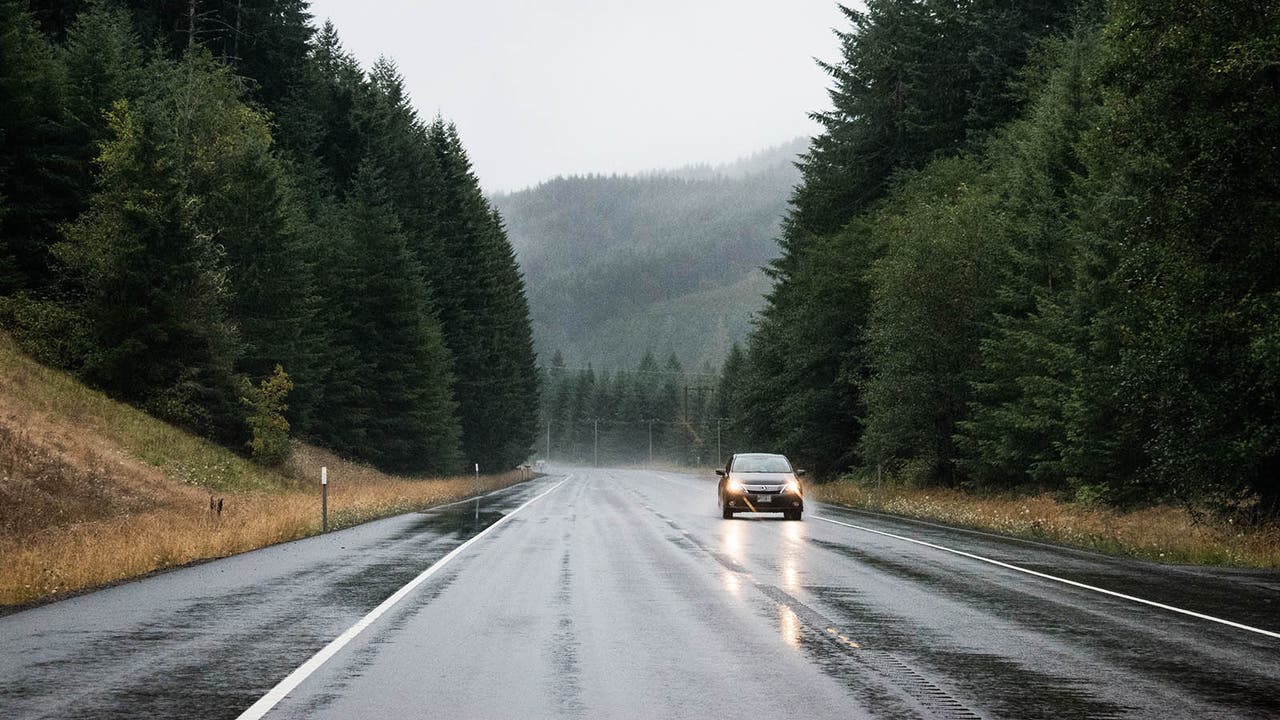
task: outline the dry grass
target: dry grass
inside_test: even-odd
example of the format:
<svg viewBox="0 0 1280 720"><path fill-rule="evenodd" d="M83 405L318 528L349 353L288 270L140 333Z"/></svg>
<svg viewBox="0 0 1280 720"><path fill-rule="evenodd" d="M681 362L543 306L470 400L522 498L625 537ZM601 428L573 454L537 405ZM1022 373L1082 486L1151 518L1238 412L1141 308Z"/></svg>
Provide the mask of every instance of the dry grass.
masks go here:
<svg viewBox="0 0 1280 720"><path fill-rule="evenodd" d="M808 492L818 501L1061 544L1162 562L1280 569L1280 528L1248 529L1225 523L1198 522L1185 509L1163 506L1124 512L1089 504L1060 502L1048 494L1022 497L1008 496L980 496L952 490L888 487L878 489L850 480L812 486Z"/></svg>
<svg viewBox="0 0 1280 720"><path fill-rule="evenodd" d="M0 557L6 558L0 573L0 605L18 605L206 559L217 558L315 534L320 531L320 501L317 489L274 492L250 491L223 496L225 503L221 517L209 512L207 495L184 507L168 507L67 524L33 532L0 536ZM374 519L425 508L474 495L478 485L469 477L421 480L401 479L354 479L332 472L329 499L331 530ZM482 493L519 482L518 472L482 477L478 487Z"/></svg>
<svg viewBox="0 0 1280 720"><path fill-rule="evenodd" d="M269 470L85 387L67 375L45 368L19 353L7 336L0 332L0 559L0 606L22 605L206 559L217 558L320 532L319 467L329 467L330 528L337 528L469 497L520 482L519 472L475 478L412 478L389 475L313 447L299 446L287 467ZM209 511L210 493L225 501L221 517Z"/></svg>

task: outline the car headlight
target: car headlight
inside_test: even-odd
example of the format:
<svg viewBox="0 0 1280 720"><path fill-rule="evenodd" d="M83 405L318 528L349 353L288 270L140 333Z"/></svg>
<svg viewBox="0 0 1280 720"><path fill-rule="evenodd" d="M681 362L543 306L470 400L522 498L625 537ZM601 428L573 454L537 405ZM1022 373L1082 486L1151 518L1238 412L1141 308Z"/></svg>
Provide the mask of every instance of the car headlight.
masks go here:
<svg viewBox="0 0 1280 720"><path fill-rule="evenodd" d="M741 491L743 487L740 481L731 477L726 480L726 489L730 491L735 492Z"/></svg>
<svg viewBox="0 0 1280 720"><path fill-rule="evenodd" d="M800 494L800 486L797 480L791 480L786 483L785 487L784 492L795 494Z"/></svg>

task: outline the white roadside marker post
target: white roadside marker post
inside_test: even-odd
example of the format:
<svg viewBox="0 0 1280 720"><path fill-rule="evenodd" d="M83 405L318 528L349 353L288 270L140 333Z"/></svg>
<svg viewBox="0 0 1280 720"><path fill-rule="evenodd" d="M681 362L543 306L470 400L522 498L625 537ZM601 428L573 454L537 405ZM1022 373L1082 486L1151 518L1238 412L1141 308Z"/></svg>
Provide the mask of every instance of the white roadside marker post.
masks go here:
<svg viewBox="0 0 1280 720"><path fill-rule="evenodd" d="M327 466L322 466L321 471L322 501L322 532L327 532Z"/></svg>

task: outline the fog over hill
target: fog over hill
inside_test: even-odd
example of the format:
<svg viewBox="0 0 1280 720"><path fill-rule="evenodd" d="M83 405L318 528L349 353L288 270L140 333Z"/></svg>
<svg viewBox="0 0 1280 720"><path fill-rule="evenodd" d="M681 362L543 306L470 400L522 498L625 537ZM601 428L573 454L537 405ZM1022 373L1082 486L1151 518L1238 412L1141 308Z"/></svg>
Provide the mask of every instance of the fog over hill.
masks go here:
<svg viewBox="0 0 1280 720"><path fill-rule="evenodd" d="M646 349L661 357L674 351L688 370L720 363L732 342L745 339L752 313L759 308L769 283L760 268L777 254L778 225L799 174L792 163L808 142L802 138L722 166L699 165L632 176L580 176L556 178L530 189L491 198L502 214L525 277L538 353L543 363L558 349L571 367L592 364L600 370L634 366Z"/></svg>

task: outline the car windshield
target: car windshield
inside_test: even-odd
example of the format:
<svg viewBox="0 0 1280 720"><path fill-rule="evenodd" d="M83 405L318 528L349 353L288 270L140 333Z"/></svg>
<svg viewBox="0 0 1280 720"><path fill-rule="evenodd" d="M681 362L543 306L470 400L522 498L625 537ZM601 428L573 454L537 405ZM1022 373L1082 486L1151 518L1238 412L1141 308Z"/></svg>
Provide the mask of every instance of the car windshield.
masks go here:
<svg viewBox="0 0 1280 720"><path fill-rule="evenodd" d="M749 455L747 456L740 456L734 459L731 470L735 472L748 473L786 473L791 472L791 468L786 458L778 455Z"/></svg>

